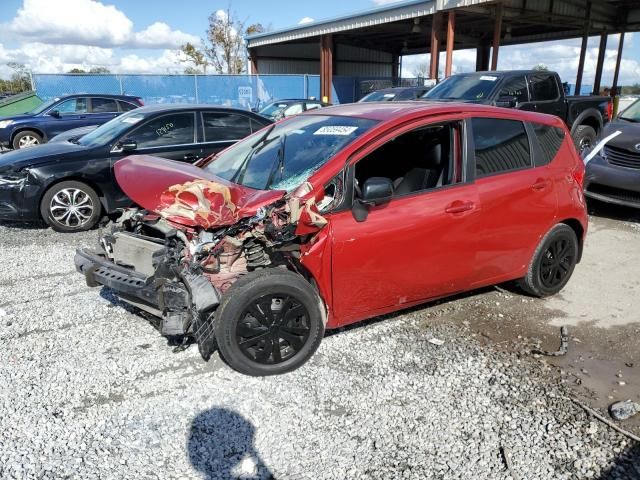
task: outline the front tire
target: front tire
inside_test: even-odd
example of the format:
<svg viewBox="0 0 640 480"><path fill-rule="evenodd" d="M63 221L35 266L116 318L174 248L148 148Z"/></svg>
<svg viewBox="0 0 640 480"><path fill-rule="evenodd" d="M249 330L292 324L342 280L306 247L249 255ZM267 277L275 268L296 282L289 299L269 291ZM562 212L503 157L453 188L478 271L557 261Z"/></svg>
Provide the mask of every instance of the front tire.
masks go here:
<svg viewBox="0 0 640 480"><path fill-rule="evenodd" d="M287 270L276 268L249 273L239 280L225 293L215 315L215 332L218 348L225 361L236 371L253 376L263 376L287 373L300 367L313 355L323 338L325 327L318 294L304 278Z"/></svg>
<svg viewBox="0 0 640 480"><path fill-rule="evenodd" d="M90 187L84 183L76 181L63 181L51 187L43 196L40 207L41 216L48 225L55 231L66 233L85 231L94 227L101 217L101 204L97 193Z"/></svg>
<svg viewBox="0 0 640 480"><path fill-rule="evenodd" d="M12 145L15 150L32 147L43 143L43 139L41 135L33 131L25 130L27 131L22 131L16 134L13 140Z"/></svg>
<svg viewBox="0 0 640 480"><path fill-rule="evenodd" d="M531 295L539 297L547 297L558 293L567 283L571 277L577 263L579 248L577 237L573 229L565 224L556 224L545 236L537 247L526 275L518 283L521 289Z"/></svg>

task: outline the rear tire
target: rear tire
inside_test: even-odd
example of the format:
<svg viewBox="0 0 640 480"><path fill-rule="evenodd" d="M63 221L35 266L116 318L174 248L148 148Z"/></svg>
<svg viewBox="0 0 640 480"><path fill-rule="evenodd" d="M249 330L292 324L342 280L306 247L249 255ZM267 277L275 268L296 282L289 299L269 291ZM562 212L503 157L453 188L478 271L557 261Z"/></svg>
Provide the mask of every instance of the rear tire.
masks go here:
<svg viewBox="0 0 640 480"><path fill-rule="evenodd" d="M519 287L528 294L539 297L545 297L553 295L562 290L569 280L577 263L579 248L577 237L573 229L565 224L557 224L547 233L538 246L534 254L528 270L526 276L518 281Z"/></svg>
<svg viewBox="0 0 640 480"><path fill-rule="evenodd" d="M318 294L304 278L287 270L276 268L249 273L239 280L225 293L215 314L215 332L218 348L225 361L236 371L253 376L263 376L287 373L302 366L316 351L324 335L325 327Z"/></svg>
<svg viewBox="0 0 640 480"><path fill-rule="evenodd" d="M102 207L97 193L90 187L82 182L74 181L63 181L51 187L43 196L40 207L41 216L44 220L53 230L64 233L85 231L94 227L101 217Z"/></svg>
<svg viewBox="0 0 640 480"><path fill-rule="evenodd" d="M586 125L579 125L574 134L574 141L579 153L582 154L587 150L595 146L595 143L597 136L595 129L590 126Z"/></svg>
<svg viewBox="0 0 640 480"><path fill-rule="evenodd" d="M22 131L16 134L13 140L12 144L14 149L17 150L22 148L26 148L38 145L44 143L41 135L33 131L25 130L27 131Z"/></svg>

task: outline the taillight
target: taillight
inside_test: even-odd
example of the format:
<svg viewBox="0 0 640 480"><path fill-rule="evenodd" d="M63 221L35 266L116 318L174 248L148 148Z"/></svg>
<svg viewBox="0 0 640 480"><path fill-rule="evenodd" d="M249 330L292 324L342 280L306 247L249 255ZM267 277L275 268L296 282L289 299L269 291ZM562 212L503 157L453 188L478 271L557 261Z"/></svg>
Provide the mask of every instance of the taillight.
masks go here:
<svg viewBox="0 0 640 480"><path fill-rule="evenodd" d="M607 121L610 121L613 117L613 100L610 98L607 104L606 112L607 116Z"/></svg>

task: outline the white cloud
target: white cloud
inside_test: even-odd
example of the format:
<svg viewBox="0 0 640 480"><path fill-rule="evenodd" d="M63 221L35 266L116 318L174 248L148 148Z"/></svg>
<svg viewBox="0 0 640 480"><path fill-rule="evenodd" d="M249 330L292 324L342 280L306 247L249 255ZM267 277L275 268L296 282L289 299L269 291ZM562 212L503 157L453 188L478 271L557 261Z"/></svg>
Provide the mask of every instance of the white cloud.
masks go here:
<svg viewBox="0 0 640 480"><path fill-rule="evenodd" d="M24 0L23 5L8 25L8 30L18 38L50 44L74 44L99 47L129 47L162 48L173 47L181 43L198 41L197 37L178 31L172 31L168 25L162 22L156 22L140 32L135 32L132 21L121 11L114 6L105 4L94 0Z"/></svg>
<svg viewBox="0 0 640 480"><path fill-rule="evenodd" d="M313 18L306 16L307 17L303 17L298 23L298 25L302 25L310 23L312 23L315 21L314 18Z"/></svg>
<svg viewBox="0 0 640 480"><path fill-rule="evenodd" d="M163 22L155 22L144 30L134 34L133 46L144 48L178 48L188 42L194 44L200 43L198 38L178 30L172 30L169 25Z"/></svg>
<svg viewBox="0 0 640 480"><path fill-rule="evenodd" d="M141 57L135 54L127 54L119 58L113 49L90 46L72 45L51 45L35 42L33 43L26 43L15 49L7 49L0 43L0 78L8 78L13 71L6 66L6 62L16 62L23 63L31 70L36 73L64 73L74 68L88 70L93 67L105 67L114 73L181 73L185 65L179 61L180 51L166 49L158 55Z"/></svg>
<svg viewBox="0 0 640 480"><path fill-rule="evenodd" d="M499 70L530 69L541 62L550 70L558 72L562 80L571 83L575 83L580 51L581 39L564 41L537 43L525 45L501 47L499 55ZM628 33L625 37L625 48L621 65L619 85L635 84L640 76L640 61L625 55L633 41L633 34ZM611 85L616 61L619 35L612 35L609 39L605 56L602 81L602 85ZM598 39L592 38L586 53L583 80L583 85L593 85L598 55ZM476 57L476 50L455 50L453 58L453 73L475 71ZM429 54L407 56L403 57L402 77L414 77L416 68L427 69L430 59ZM439 62L441 75L444 69L445 53L441 53Z"/></svg>

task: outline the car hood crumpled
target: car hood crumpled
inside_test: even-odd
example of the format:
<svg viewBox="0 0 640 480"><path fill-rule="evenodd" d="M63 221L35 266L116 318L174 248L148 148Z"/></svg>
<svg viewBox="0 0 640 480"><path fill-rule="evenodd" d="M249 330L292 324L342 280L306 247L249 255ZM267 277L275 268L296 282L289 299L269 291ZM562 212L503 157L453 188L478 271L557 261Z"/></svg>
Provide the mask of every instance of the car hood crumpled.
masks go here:
<svg viewBox="0 0 640 480"><path fill-rule="evenodd" d="M158 214L171 221L187 226L210 228L232 225L242 218L255 216L259 209L284 197L287 192L280 190L258 190L229 182L193 165L146 155L133 155L118 161L114 166L116 180L123 191L131 200L143 208Z"/></svg>

